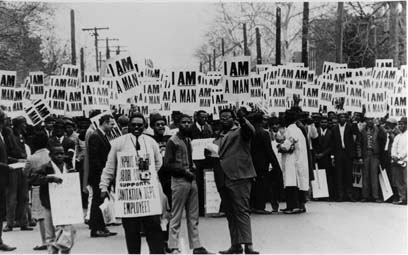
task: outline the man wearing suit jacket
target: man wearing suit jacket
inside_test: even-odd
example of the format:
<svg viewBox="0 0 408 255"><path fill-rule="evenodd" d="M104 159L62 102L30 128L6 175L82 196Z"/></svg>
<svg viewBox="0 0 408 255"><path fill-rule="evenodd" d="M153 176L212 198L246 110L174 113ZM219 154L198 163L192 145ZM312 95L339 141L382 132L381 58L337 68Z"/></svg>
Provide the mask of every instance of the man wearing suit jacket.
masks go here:
<svg viewBox="0 0 408 255"><path fill-rule="evenodd" d="M268 179L269 166L271 163L272 167L272 171L281 171L278 161L274 152L272 148L271 139L268 131L265 130L263 124L263 113L256 113L253 117L253 122L255 129L255 134L252 140L251 145L251 154L253 161L253 163L257 176L251 192L251 206L255 213L260 214L267 214L272 213L265 210L267 199L267 187L273 184Z"/></svg>
<svg viewBox="0 0 408 255"><path fill-rule="evenodd" d="M0 108L0 196L4 198L6 195L6 190L9 177L10 169L8 165L7 164L7 158L8 158L4 140L2 133L4 127L6 116L6 115ZM5 210L0 210L0 218L1 222L0 227L0 251L11 251L17 249L14 247L8 246L7 244L3 243L3 242L2 238L3 226L2 222L6 215L5 214ZM0 206L0 207L4 208L5 206L5 199L4 200L4 205L3 202Z"/></svg>
<svg viewBox="0 0 408 255"><path fill-rule="evenodd" d="M89 167L88 183L92 188L93 194L91 206L91 210L89 224L91 230L90 237L105 237L117 234L116 233L110 232L105 225L102 213L99 207L104 201L101 197L101 191L99 187L102 171L105 166L111 146L107 137L106 134L111 131L114 126L114 118L110 115L104 115L99 120L99 128L97 129L90 135L88 143Z"/></svg>
<svg viewBox="0 0 408 255"><path fill-rule="evenodd" d="M214 135L211 126L207 123L208 115L205 111L201 110L197 112L196 119L194 123L191 127L190 134L192 140L197 139L203 139L210 138ZM205 160L195 160L194 162L196 166L197 173L196 179L198 188L199 210L199 215L203 217L205 213L204 202L204 169L209 169L208 161L204 159Z"/></svg>
<svg viewBox="0 0 408 255"><path fill-rule="evenodd" d="M49 147L51 147L57 144L61 144L64 149L65 157L64 161L68 168L70 169L74 168L73 163L73 159L75 151L75 142L74 142L65 135L65 123L62 119L58 119L55 121L54 128L52 134L52 135L49 139Z"/></svg>
<svg viewBox="0 0 408 255"><path fill-rule="evenodd" d="M319 169L326 169L326 174L327 180L330 200L333 200L335 196L335 192L334 179L335 179L334 170L332 165L330 156L331 156L332 149L331 145L332 141L332 133L328 126L328 120L326 116L320 118L319 128L317 129L318 137L314 139L312 139L312 143L314 152L314 157L318 165Z"/></svg>
<svg viewBox="0 0 408 255"><path fill-rule="evenodd" d="M214 170L215 179L227 217L231 241L231 247L224 251L220 251L221 254L238 254L243 252L241 244L245 244L245 254L258 254L259 252L253 250L250 216L250 206L249 204L251 188L253 180L256 176L256 173L252 161L250 148L251 140L255 133L255 129L244 116L241 108L238 112L238 121L240 126L235 122L236 118L234 112L230 109L225 109L220 112L220 122L222 126L222 131L215 140L214 144L218 145L219 165Z"/></svg>
<svg viewBox="0 0 408 255"><path fill-rule="evenodd" d="M338 118L339 124L332 128L333 137L332 142L332 152L334 157L335 165L335 183L337 195L337 201L341 202L347 197L350 201L355 202L355 200L352 195L352 173L353 159L357 158L361 159L361 155L358 155L359 151L357 147L360 137L359 133L355 132L351 124L346 123L347 119L347 114L344 112L340 112Z"/></svg>

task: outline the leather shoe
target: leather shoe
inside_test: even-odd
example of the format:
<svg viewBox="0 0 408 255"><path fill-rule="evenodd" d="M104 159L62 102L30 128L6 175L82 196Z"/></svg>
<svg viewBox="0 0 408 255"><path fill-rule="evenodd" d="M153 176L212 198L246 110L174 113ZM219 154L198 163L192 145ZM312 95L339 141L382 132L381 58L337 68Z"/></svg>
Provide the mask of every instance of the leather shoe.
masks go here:
<svg viewBox="0 0 408 255"><path fill-rule="evenodd" d="M91 232L90 236L93 237L97 238L98 237L106 237L110 236L109 233L103 232L105 231L98 230L96 231L91 231Z"/></svg>
<svg viewBox="0 0 408 255"><path fill-rule="evenodd" d="M212 254L203 247L201 247L193 249L193 254Z"/></svg>
<svg viewBox="0 0 408 255"><path fill-rule="evenodd" d="M253 248L247 248L246 246L245 250L245 254L259 254L259 252L254 250Z"/></svg>
<svg viewBox="0 0 408 255"><path fill-rule="evenodd" d="M265 210L257 209L253 211L253 213L258 214L264 215L273 213Z"/></svg>
<svg viewBox="0 0 408 255"><path fill-rule="evenodd" d="M242 247L231 247L228 249L223 251L219 251L220 254L242 254L243 252L243 251Z"/></svg>
<svg viewBox="0 0 408 255"><path fill-rule="evenodd" d="M3 228L3 232L9 232L13 230L13 228L11 226L7 225Z"/></svg>
<svg viewBox="0 0 408 255"><path fill-rule="evenodd" d="M26 227L21 227L20 230L23 231L33 231L33 228L25 226Z"/></svg>
<svg viewBox="0 0 408 255"><path fill-rule="evenodd" d="M12 251L16 249L16 247L12 247L5 244L0 244L0 251Z"/></svg>
<svg viewBox="0 0 408 255"><path fill-rule="evenodd" d="M279 210L282 212L290 211L294 209L286 208L284 209Z"/></svg>

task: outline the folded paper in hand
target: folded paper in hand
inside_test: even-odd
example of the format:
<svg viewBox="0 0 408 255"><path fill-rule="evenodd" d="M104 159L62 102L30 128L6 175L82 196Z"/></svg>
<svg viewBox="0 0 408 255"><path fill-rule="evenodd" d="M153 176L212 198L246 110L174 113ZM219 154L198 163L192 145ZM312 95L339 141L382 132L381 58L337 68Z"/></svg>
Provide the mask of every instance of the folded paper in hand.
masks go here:
<svg viewBox="0 0 408 255"><path fill-rule="evenodd" d="M218 151L218 145L211 143L207 144L207 145L205 149L206 149L211 152L210 157L212 157L219 158Z"/></svg>

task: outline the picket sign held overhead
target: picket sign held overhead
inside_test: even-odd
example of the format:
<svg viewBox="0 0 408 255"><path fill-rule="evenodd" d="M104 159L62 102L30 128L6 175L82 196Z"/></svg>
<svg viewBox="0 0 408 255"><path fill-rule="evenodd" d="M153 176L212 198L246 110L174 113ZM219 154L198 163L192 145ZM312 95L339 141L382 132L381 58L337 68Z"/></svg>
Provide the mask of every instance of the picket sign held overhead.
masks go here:
<svg viewBox="0 0 408 255"><path fill-rule="evenodd" d="M45 119L47 117L51 115L51 113L46 103L43 99L39 99L34 101L30 102L30 104L25 106L24 109L25 112L27 117L27 123L31 125L35 126L42 123Z"/></svg>
<svg viewBox="0 0 408 255"><path fill-rule="evenodd" d="M31 100L44 99L44 91L45 93L44 84L44 73L40 71L36 72L29 72L29 75L28 80L29 84L27 84L29 87L30 94L30 98Z"/></svg>
<svg viewBox="0 0 408 255"><path fill-rule="evenodd" d="M14 93L16 85L16 71L6 71L0 70L0 99L1 105L5 106L5 111L8 112L12 112L13 105L14 101Z"/></svg>
<svg viewBox="0 0 408 255"><path fill-rule="evenodd" d="M122 133L117 123L113 117L112 118L112 120L114 123L112 130L106 133L106 135L109 141L112 143L113 140L122 135ZM108 111L104 112L103 112L95 116L90 119L92 125L94 125L94 127L98 129L100 128L100 124L99 121L102 116L108 115L112 116L113 115Z"/></svg>
<svg viewBox="0 0 408 255"><path fill-rule="evenodd" d="M407 74L405 67L407 66L400 68L402 69L397 71L396 80L393 93L390 97L390 103L389 116L398 120L405 116L406 118L407 104L407 90L406 86Z"/></svg>
<svg viewBox="0 0 408 255"><path fill-rule="evenodd" d="M376 59L375 62L375 67L393 67L393 59Z"/></svg>
<svg viewBox="0 0 408 255"><path fill-rule="evenodd" d="M198 78L199 72L195 70L179 70L177 71L171 71L169 74L170 82L170 86L173 88L171 92L171 103L173 111L179 111L184 112L191 115L199 108L198 91L197 92L198 84Z"/></svg>
<svg viewBox="0 0 408 255"><path fill-rule="evenodd" d="M315 73L316 72L308 70L308 78L307 83L303 86L302 105L302 110L305 111L312 113L313 112L319 112L319 86L317 82L317 79L315 75Z"/></svg>
<svg viewBox="0 0 408 255"><path fill-rule="evenodd" d="M135 68L134 63L130 55L119 55L111 58L107 61L107 67L111 76L113 79L113 85L118 94L118 99L123 102L129 98L140 93L142 88L139 82L139 75Z"/></svg>

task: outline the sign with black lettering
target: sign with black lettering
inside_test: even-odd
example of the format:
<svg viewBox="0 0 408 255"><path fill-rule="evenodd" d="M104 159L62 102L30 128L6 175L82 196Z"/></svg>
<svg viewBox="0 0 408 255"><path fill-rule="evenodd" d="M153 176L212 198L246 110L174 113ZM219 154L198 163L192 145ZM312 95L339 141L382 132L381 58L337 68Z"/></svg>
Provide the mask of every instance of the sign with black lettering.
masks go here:
<svg viewBox="0 0 408 255"><path fill-rule="evenodd" d="M140 159L135 152L131 151L127 153L118 152L117 157L116 186L115 184L115 201L114 203L116 216L120 218L130 218L147 216L152 215L158 215L162 213L162 209L158 185L158 178L153 175L156 173L151 173L150 163L154 165L154 162L150 162L149 158L147 158L149 166L149 170L142 171L140 168ZM150 174L150 179L144 176Z"/></svg>
<svg viewBox="0 0 408 255"><path fill-rule="evenodd" d="M381 88L384 90L386 98L388 104L391 104L390 99L391 101L391 96L394 91L394 87L396 80L396 75L398 70L397 68L385 67L374 67L372 73L370 83L375 83L370 86L375 89Z"/></svg>
<svg viewBox="0 0 408 255"><path fill-rule="evenodd" d="M232 57L226 58L223 62L222 66L222 70L223 76L230 77L245 77L249 76L249 75L251 68L250 62L251 64L250 56L239 56L237 57Z"/></svg>
<svg viewBox="0 0 408 255"><path fill-rule="evenodd" d="M324 112L335 111L333 101L334 85L333 81L325 78L323 78L323 74L322 76L319 76L317 82L318 82L319 90L319 109L320 109Z"/></svg>
<svg viewBox="0 0 408 255"><path fill-rule="evenodd" d="M122 135L121 130L118 125L116 121L113 118L114 124L114 125L111 131L107 132L106 135L111 144L113 140ZM90 119L95 128L99 128L100 127L99 122L99 120L102 116L107 115L113 115L108 111L104 112L103 112L100 114L95 116Z"/></svg>
<svg viewBox="0 0 408 255"><path fill-rule="evenodd" d="M272 65L270 64L257 64L256 67L256 73L259 74L260 74L272 68Z"/></svg>
<svg viewBox="0 0 408 255"><path fill-rule="evenodd" d="M206 84L202 84L197 87L198 93L198 98L199 102L198 106L200 110L203 110L207 112L211 112L212 93L213 87L212 85L208 84L208 80L206 80Z"/></svg>
<svg viewBox="0 0 408 255"><path fill-rule="evenodd" d="M23 102L23 98L24 88L22 87L20 88L15 88L14 93L14 99L11 110L8 114L11 119L15 118L19 116L23 116L25 115Z"/></svg>
<svg viewBox="0 0 408 255"><path fill-rule="evenodd" d="M118 94L118 99L121 101L125 101L129 98L140 93L142 89L141 85L139 81L139 75L135 68L134 63L130 55L120 55L115 57L108 60L107 65L109 72L113 79L113 85Z"/></svg>
<svg viewBox="0 0 408 255"><path fill-rule="evenodd" d="M263 72L261 74L263 78L264 89L263 96L264 94L263 100L263 104L268 110L269 114L281 112L284 112L286 108L286 86L278 82L280 70L280 67L274 66Z"/></svg>
<svg viewBox="0 0 408 255"><path fill-rule="evenodd" d="M173 88L172 87L170 84L169 74L163 74L161 78L161 83L160 98L161 106L160 113L165 116L170 116L171 114L171 97Z"/></svg>
<svg viewBox="0 0 408 255"><path fill-rule="evenodd" d="M263 80L261 75L259 74L251 73L250 76L250 96L248 100L248 102L257 103L261 103L263 100L263 90L264 92L263 85Z"/></svg>
<svg viewBox="0 0 408 255"><path fill-rule="evenodd" d="M65 113L66 106L67 88L67 80L68 80L66 76L51 76L50 79L50 86L48 90L46 91L45 98L47 100L49 108L51 112L52 113L58 115L64 115Z"/></svg>
<svg viewBox="0 0 408 255"><path fill-rule="evenodd" d="M145 97L144 101L149 107L149 111L160 110L161 108L161 85L162 85L160 80L156 78L144 78L143 85L143 94Z"/></svg>
<svg viewBox="0 0 408 255"><path fill-rule="evenodd" d="M44 73L42 72L29 72L29 79L30 93L30 97L32 100L43 99L44 99Z"/></svg>
<svg viewBox="0 0 408 255"><path fill-rule="evenodd" d="M198 92L197 88L199 72L197 71L171 71L170 74L170 85L173 89L171 97L171 103L173 111L180 111L189 114L193 114L198 108L199 103L198 96Z"/></svg>
<svg viewBox="0 0 408 255"><path fill-rule="evenodd" d="M241 101L246 100L250 97L250 91L249 87L250 85L250 81L249 77L251 68L250 56L241 56L237 57L230 57L225 59L222 64L222 74L223 76L221 82L222 82L223 92L226 99L227 100L232 103Z"/></svg>
<svg viewBox="0 0 408 255"><path fill-rule="evenodd" d="M42 123L51 113L46 103L43 99L37 99L39 100L32 101L31 104L25 107L24 110L28 118L27 119L28 124L35 126Z"/></svg>
<svg viewBox="0 0 408 255"><path fill-rule="evenodd" d="M313 113L314 112L319 112L319 86L317 82L317 78L314 71L308 71L308 79L306 84L305 84L303 88L302 105L302 110L305 111Z"/></svg>
<svg viewBox="0 0 408 255"><path fill-rule="evenodd" d="M338 69L345 69L347 68L347 64L343 64L331 62L324 61L323 65L322 72L323 77L331 71Z"/></svg>
<svg viewBox="0 0 408 255"><path fill-rule="evenodd" d="M216 186L213 170L209 169L205 169L207 170L204 170L204 174L205 186L204 185L205 193L205 214L208 215L220 213L219 212L221 201L221 199Z"/></svg>
<svg viewBox="0 0 408 255"><path fill-rule="evenodd" d="M67 100L66 105L65 116L72 117L82 116L83 114L82 95L82 91L76 88L68 88L67 91Z"/></svg>
<svg viewBox="0 0 408 255"><path fill-rule="evenodd" d="M2 105L6 108L5 112L11 112L12 110L14 98L14 92L16 84L16 71L6 71L0 70L0 99L1 105Z"/></svg>
<svg viewBox="0 0 408 255"><path fill-rule="evenodd" d="M362 188L362 169L363 165L354 164L353 167L352 171L353 181L353 187L360 188Z"/></svg>
<svg viewBox="0 0 408 255"><path fill-rule="evenodd" d="M302 100L303 91L303 86L307 83L308 73L308 68L292 66L280 66L280 69L278 83L283 86L285 86L286 104L286 108L291 108L294 104L294 99Z"/></svg>
<svg viewBox="0 0 408 255"><path fill-rule="evenodd" d="M393 59L376 59L375 62L375 67L393 67Z"/></svg>
<svg viewBox="0 0 408 255"><path fill-rule="evenodd" d="M406 67L402 66L400 70L397 71L396 79L396 83L394 87L394 91L391 97L389 116L398 120L402 117L407 117L406 113L407 105L406 101L407 99L407 94L406 81L408 77L407 76Z"/></svg>
<svg viewBox="0 0 408 255"><path fill-rule="evenodd" d="M374 70L371 77L370 82L363 84L364 93L363 98L363 102L365 106L366 111L365 116L371 118L377 118L384 117L387 111L387 89L384 88L387 84L381 81L382 77L384 77L384 73L379 70Z"/></svg>
<svg viewBox="0 0 408 255"><path fill-rule="evenodd" d="M345 111L358 112L362 112L363 90L363 85L365 81L363 77L355 77L354 79L350 79L346 81L346 94L344 104L344 109Z"/></svg>

